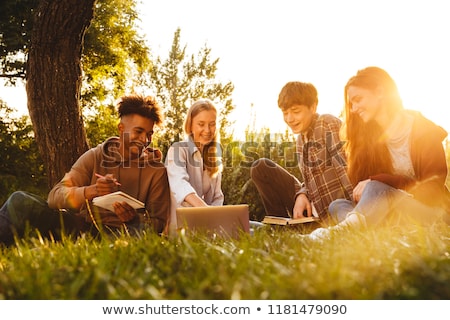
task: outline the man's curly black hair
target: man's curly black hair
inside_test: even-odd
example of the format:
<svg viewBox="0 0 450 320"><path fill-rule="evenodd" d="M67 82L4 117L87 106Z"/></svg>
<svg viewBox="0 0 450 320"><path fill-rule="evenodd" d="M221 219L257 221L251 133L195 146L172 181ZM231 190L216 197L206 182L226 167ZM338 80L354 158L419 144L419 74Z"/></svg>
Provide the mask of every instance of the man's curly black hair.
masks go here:
<svg viewBox="0 0 450 320"><path fill-rule="evenodd" d="M149 119L153 120L156 125L160 125L163 120L163 116L161 107L159 106L154 97L150 96L144 96L136 94L131 94L133 95L128 95L121 98L118 104L118 111L120 118L127 115L133 114L137 114Z"/></svg>

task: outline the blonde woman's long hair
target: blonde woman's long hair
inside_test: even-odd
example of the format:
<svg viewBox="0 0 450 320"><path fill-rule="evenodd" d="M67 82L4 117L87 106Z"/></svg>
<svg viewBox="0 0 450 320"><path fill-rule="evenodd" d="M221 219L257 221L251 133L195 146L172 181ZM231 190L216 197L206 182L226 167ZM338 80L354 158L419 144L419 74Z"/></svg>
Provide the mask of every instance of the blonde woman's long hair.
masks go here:
<svg viewBox="0 0 450 320"><path fill-rule="evenodd" d="M367 179L372 175L383 173L392 173L393 170L391 157L387 147L383 130L375 121L370 121L365 124L358 114L352 112L352 105L348 98L348 88L351 86L363 88L369 90L376 90L381 88L383 92L383 111L389 114L391 119L394 119L394 114L403 109L403 105L396 84L389 74L383 69L376 67L369 67L358 71L356 75L349 79L345 87L344 97L345 101L344 112L345 121L341 129L342 139L346 142L344 147L348 158L348 172L349 178L354 186L360 181Z"/></svg>
<svg viewBox="0 0 450 320"><path fill-rule="evenodd" d="M218 173L222 171L222 148L220 142L219 132L216 127L214 136L211 142L203 146L202 156L205 169L207 170L209 175L212 177L216 176ZM217 114L217 110L211 100L207 99L200 99L193 103L189 109L184 123L184 130L186 135L192 137L192 121L194 117L203 111L213 111Z"/></svg>

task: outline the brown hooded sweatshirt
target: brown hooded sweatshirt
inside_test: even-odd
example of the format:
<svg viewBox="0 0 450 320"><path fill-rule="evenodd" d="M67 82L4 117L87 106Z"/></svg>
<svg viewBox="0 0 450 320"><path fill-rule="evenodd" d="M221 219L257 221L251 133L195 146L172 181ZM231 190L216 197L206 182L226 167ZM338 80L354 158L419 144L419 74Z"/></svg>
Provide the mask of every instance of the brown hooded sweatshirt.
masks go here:
<svg viewBox="0 0 450 320"><path fill-rule="evenodd" d="M92 206L92 202L87 202L85 196L85 188L97 181L96 173L101 175L112 174L120 183L119 189L143 202L146 210L140 216L140 221L151 226L156 232L161 233L165 226L169 217L170 207L170 192L166 169L163 163L154 158L152 153L148 153L136 160L125 160L121 158L119 151L119 138L113 136L101 144L85 152L75 163L70 170L59 183L55 185L48 195L48 205L54 209L68 209L85 217L87 221L92 221L87 205L88 203L91 210L95 207L95 212L99 214L102 224L111 227L119 227L124 225L114 212ZM131 223L136 224L135 219Z"/></svg>

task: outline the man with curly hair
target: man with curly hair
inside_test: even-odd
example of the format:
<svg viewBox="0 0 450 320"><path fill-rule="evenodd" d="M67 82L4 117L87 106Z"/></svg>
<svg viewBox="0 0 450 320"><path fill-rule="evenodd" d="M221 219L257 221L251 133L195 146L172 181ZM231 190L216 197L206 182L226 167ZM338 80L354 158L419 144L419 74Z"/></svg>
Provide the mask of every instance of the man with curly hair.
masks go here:
<svg viewBox="0 0 450 320"><path fill-rule="evenodd" d="M118 137L111 137L101 144L85 152L73 165L71 169L51 190L46 201L35 195L24 191L16 191L8 199L0 210L0 243L11 244L14 240L14 236L23 237L27 230L37 230L42 235L60 238L63 233L78 235L85 232L97 233L102 230L113 231L139 231L145 228L162 233L169 217L170 201L170 192L166 169L161 161L161 153L148 147L152 137L154 128L162 123L163 119L161 109L152 96L130 95L121 98L118 104L118 112L120 119L118 126ZM113 203L114 212L91 205L95 197L121 190L144 203L146 208L137 210L124 202Z"/></svg>

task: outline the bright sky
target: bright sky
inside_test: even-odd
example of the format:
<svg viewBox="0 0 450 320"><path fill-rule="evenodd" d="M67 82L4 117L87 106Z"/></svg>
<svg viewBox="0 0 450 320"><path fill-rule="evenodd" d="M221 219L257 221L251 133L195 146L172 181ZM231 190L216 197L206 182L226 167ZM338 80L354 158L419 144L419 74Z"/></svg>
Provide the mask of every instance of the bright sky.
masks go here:
<svg viewBox="0 0 450 320"><path fill-rule="evenodd" d="M448 0L413 0L409 1L393 0L279 0L275 1L231 0L226 1L196 0L166 0L162 1L144 1L142 15L143 28L154 54L166 57L172 43L174 33L177 27L181 27L181 43L186 44L188 53L196 53L206 43L212 50L211 57L220 58L218 74L225 81L232 81L235 86L233 99L236 105L236 126L245 127L250 121L250 104L254 105L257 128L262 126L282 130L286 128L277 105L278 92L286 82L296 80L314 83L319 93L319 112L339 115L343 104L343 90L347 81L359 69L372 65L384 68L396 81L402 95L405 107L422 111L424 115L450 131L450 100L448 96L450 85L450 48L448 41L450 34L450 20L448 16Z"/></svg>
<svg viewBox="0 0 450 320"><path fill-rule="evenodd" d="M141 11L142 28L153 54L166 58L173 40L174 31L180 26L182 44L187 44L187 54L196 54L205 44L212 49L211 58L219 58L218 75L223 82L231 81L235 86L233 100L236 106L234 117L236 121L236 131L243 129L251 122L251 104L256 115L256 127L270 127L272 132L286 128L277 105L278 92L286 82L296 80L314 83L319 93L319 112L339 115L343 102L343 89L347 81L359 69L373 65L384 68L396 80L406 108L418 110L450 132L450 100L448 96L450 85L450 48L448 41L450 34L450 22L446 0L375 0L279 0L275 1L235 0L222 1L202 0L174 0L154 1L142 0ZM9 101L21 101L26 111L25 93L5 96L5 89L0 88L0 97L13 106Z"/></svg>

